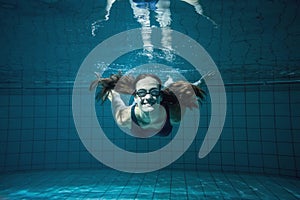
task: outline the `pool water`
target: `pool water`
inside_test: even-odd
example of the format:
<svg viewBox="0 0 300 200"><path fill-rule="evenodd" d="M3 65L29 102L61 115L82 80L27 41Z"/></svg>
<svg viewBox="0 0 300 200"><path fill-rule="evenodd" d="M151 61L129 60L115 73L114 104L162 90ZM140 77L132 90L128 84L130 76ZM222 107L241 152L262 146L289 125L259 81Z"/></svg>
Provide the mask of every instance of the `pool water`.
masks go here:
<svg viewBox="0 0 300 200"><path fill-rule="evenodd" d="M281 200L300 199L300 53L300 0L247 1L225 0L118 0L1 0L0 7L0 199L191 199L277 199ZM115 123L109 101L103 104L94 102L94 93L87 90L95 76L94 71L106 77L117 72L137 74L146 72L159 75L163 83L171 77L176 81L184 78L190 82L198 81L201 75L211 72L212 62L216 65L224 84L226 95L226 104L214 95L221 90L208 90L209 78L203 88L208 95L199 110L199 124L194 116L185 125L196 124L197 132L195 137L187 136L189 144L183 140L182 144L188 144L184 152L177 157L171 154L180 150L179 145L153 162L134 162L121 156L117 160L114 156L117 151L108 151L105 145L111 142L119 148L132 153L140 153L141 157L147 159L143 153L149 153L164 148L177 136L176 131L167 137L135 138L123 132ZM148 167L158 164L160 169L145 173L127 173L120 171L98 158L105 155L122 168L138 164ZM222 132L215 145L205 157L198 156L203 142L208 132L210 124ZM214 115L212 109L227 107L224 125L212 123ZM80 108L72 100L78 74L80 74L79 87L89 98L79 93ZM82 137L75 122L75 116L82 119L83 133L97 132L91 137ZM99 134L99 124L110 142L95 139ZM92 51L93 62L87 62L87 71L79 72ZM165 166L163 162L172 156L175 161ZM95 111L98 119L82 114L85 110L89 115ZM90 144L97 150L95 154L85 145ZM73 106L79 108L79 115L73 112ZM201 55L196 47L202 46L203 50ZM129 103L131 97L125 95ZM87 144L81 138L88 139ZM132 48L134 43L139 48ZM195 132L187 129L186 133Z"/></svg>
<svg viewBox="0 0 300 200"><path fill-rule="evenodd" d="M162 170L154 172L142 174L135 174L125 173L113 170L90 170L47 171L21 172L1 175L0 194L1 199L103 199L176 199L180 200L187 199L237 199L288 200L295 200L300 198L300 179L281 177L270 175L263 175L239 173L203 172L199 171L177 170Z"/></svg>

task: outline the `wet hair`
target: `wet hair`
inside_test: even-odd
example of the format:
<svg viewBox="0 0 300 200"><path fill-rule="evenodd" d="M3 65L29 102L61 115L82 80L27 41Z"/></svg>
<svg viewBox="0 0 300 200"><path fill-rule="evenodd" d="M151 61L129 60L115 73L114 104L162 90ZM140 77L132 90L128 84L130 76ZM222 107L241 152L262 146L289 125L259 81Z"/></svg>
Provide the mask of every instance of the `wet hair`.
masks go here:
<svg viewBox="0 0 300 200"><path fill-rule="evenodd" d="M90 90L92 90L99 87L100 91L96 95L96 100L98 101L102 100L102 104L107 98L109 93L113 88L117 92L124 94L128 94L133 95L135 94L135 87L137 82L147 77L150 77L158 81L161 88L162 83L159 77L153 74L141 74L134 78L133 76L129 75L122 76L120 72L117 74L113 74L108 78L104 78L98 77L98 79L92 82L90 86ZM184 81L178 81L173 83L172 83L165 88L162 88L162 99L161 104L172 106L181 106L190 108L197 107L197 99L201 104L205 97L205 92L199 87L188 82Z"/></svg>
<svg viewBox="0 0 300 200"><path fill-rule="evenodd" d="M159 87L161 87L158 89L161 89L162 82L160 78L157 76L153 74L141 74L139 75L138 75L135 79L133 83L134 87L136 87L137 82L145 78L150 77L154 79L159 83Z"/></svg>

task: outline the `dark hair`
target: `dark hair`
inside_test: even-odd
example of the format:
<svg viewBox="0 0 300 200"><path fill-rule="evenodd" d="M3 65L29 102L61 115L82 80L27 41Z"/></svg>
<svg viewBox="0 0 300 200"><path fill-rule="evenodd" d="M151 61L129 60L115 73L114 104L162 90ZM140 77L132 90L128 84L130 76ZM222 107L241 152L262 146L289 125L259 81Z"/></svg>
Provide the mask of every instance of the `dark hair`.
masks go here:
<svg viewBox="0 0 300 200"><path fill-rule="evenodd" d="M90 90L96 89L95 88L100 86L100 91L96 95L96 101L102 100L102 103L107 99L109 92L113 89L120 93L125 94L129 94L131 95L135 93L135 87L137 82L147 77L151 77L156 80L157 80L161 88L162 83L159 77L153 74L140 74L135 78L130 75L122 76L120 72L117 74L113 74L108 78L104 78L98 77L98 79L92 82L90 86ZM169 105L175 105L192 108L193 107L197 107L194 94L196 95L197 99L200 103L204 100L205 92L201 88L190 83L185 81L178 81L171 84L166 88L162 88L162 104Z"/></svg>
<svg viewBox="0 0 300 200"><path fill-rule="evenodd" d="M136 83L141 80L145 78L150 77L156 80L157 80L157 81L159 84L159 89L161 89L162 82L160 78L157 76L153 74L142 74L138 75L135 79L133 83L134 88L136 87Z"/></svg>
<svg viewBox="0 0 300 200"><path fill-rule="evenodd" d="M135 86L138 81L143 79L147 77L150 77L156 80L157 80L160 85L162 84L161 79L157 76L153 74L141 74L137 76L134 81L134 84Z"/></svg>

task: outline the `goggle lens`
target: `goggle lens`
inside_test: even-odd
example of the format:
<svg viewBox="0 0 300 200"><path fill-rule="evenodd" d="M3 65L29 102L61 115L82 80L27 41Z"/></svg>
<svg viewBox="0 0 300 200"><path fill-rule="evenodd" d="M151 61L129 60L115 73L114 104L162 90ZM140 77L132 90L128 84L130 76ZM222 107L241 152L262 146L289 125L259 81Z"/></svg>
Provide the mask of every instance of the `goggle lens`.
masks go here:
<svg viewBox="0 0 300 200"><path fill-rule="evenodd" d="M136 90L136 95L140 97L144 97L148 94L152 95L153 96L159 96L160 94L160 90L156 88L154 88L150 89L147 93L147 90L143 89L141 89L137 91Z"/></svg>

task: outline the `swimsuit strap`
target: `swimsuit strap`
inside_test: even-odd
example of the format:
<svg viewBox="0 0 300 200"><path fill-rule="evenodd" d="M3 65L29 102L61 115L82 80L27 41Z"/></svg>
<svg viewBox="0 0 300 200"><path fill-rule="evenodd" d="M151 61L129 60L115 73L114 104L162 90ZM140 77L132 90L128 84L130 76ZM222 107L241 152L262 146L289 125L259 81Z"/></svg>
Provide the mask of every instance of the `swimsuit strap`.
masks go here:
<svg viewBox="0 0 300 200"><path fill-rule="evenodd" d="M161 105L165 108L166 112L166 119L165 123L163 127L157 134L157 135L162 136L168 136L171 132L173 127L170 122L170 118L169 107L166 105ZM131 108L131 117L133 124L134 122L136 126L140 127L139 123L138 122L137 118L135 114L135 110L136 104L134 104ZM131 129L134 130L134 128Z"/></svg>
<svg viewBox="0 0 300 200"><path fill-rule="evenodd" d="M140 126L138 122L137 118L135 114L135 110L136 104L134 104L131 108L131 118L133 122L139 126Z"/></svg>

